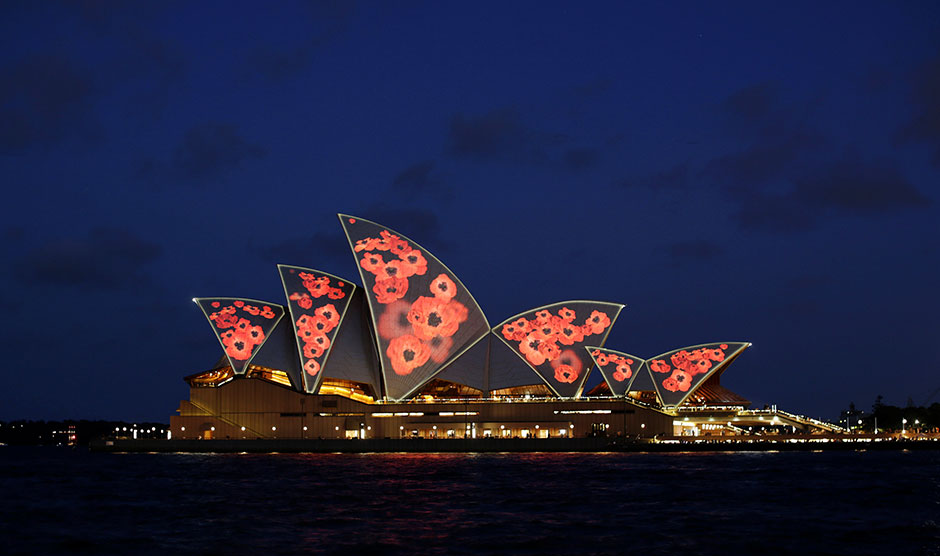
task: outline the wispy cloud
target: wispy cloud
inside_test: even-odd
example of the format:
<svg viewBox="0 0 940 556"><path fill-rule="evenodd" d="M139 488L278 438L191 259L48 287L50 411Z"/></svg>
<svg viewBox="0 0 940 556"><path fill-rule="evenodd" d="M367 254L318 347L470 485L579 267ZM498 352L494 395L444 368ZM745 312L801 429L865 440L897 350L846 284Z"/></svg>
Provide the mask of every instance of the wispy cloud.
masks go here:
<svg viewBox="0 0 940 556"><path fill-rule="evenodd" d="M89 125L94 107L93 97L96 87L93 75L88 71L81 69L67 57L52 53L30 55L11 66L0 69L0 152L15 152L35 146L48 147Z"/></svg>
<svg viewBox="0 0 940 556"><path fill-rule="evenodd" d="M164 250L160 245L139 237L129 229L100 227L90 230L86 238L64 238L47 242L25 256L17 265L16 274L23 284L74 287L96 290L112 290L139 286L149 282L143 272L145 267L159 258Z"/></svg>
<svg viewBox="0 0 940 556"><path fill-rule="evenodd" d="M226 123L212 122L191 127L185 134L175 153L174 166L181 174L193 179L215 178L251 159L264 157L267 153L265 149L243 138L239 133L235 125Z"/></svg>
<svg viewBox="0 0 940 556"><path fill-rule="evenodd" d="M449 130L450 153L456 156L474 158L481 160L494 160L525 163L544 162L549 158L548 149L567 143L567 137L562 134L555 134L540 131L523 123L521 116L517 110L510 108L505 108L478 115L457 114L451 120Z"/></svg>
<svg viewBox="0 0 940 556"><path fill-rule="evenodd" d="M936 166L940 166L940 54L921 67L914 77L912 95L912 103L915 109L915 113L911 120L904 124L898 131L897 138L899 143L923 142L931 148L931 161Z"/></svg>

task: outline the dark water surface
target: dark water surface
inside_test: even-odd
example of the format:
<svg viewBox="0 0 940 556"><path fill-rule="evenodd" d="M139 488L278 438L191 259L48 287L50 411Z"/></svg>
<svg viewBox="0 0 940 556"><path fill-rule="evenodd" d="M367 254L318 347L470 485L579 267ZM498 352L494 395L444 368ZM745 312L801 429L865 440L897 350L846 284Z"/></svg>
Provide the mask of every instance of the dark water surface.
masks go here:
<svg viewBox="0 0 940 556"><path fill-rule="evenodd" d="M940 554L940 451L880 452L637 454L418 454L315 455L101 454L62 448L0 447L0 554L289 554L310 552L344 554L808 554Z"/></svg>

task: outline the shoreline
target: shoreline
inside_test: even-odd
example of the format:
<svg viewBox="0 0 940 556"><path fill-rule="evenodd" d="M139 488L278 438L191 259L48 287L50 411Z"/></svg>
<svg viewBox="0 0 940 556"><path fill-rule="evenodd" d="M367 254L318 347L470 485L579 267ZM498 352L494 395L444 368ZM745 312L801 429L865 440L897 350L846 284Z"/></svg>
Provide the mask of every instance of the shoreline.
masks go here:
<svg viewBox="0 0 940 556"><path fill-rule="evenodd" d="M778 440L741 438L730 440L638 440L624 441L618 438L597 438L503 439L350 439L228 439L206 440L184 439L105 439L93 441L88 445L91 451L113 453L488 453L583 452L587 453L626 452L644 453L695 452L768 452L791 451L940 450L940 439L921 440L885 438L873 441L865 441L852 437L835 438L806 437L802 439L790 438Z"/></svg>

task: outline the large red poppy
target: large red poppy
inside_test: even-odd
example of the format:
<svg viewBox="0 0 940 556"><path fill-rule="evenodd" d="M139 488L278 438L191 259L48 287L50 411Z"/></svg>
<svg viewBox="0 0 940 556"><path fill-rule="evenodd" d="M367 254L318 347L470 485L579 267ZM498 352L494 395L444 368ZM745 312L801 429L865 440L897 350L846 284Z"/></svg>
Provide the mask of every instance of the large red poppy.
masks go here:
<svg viewBox="0 0 940 556"><path fill-rule="evenodd" d="M398 236L393 236L394 238L389 241L390 247L389 251L392 253L401 257L401 255L411 250L411 248L408 243L404 240L397 237Z"/></svg>
<svg viewBox="0 0 940 556"><path fill-rule="evenodd" d="M302 328L298 328L297 335L305 344L309 344L318 333L310 326L306 326Z"/></svg>
<svg viewBox="0 0 940 556"><path fill-rule="evenodd" d="M691 385L692 376L688 373L677 368L667 380L672 379L675 383L678 390L683 392L687 392Z"/></svg>
<svg viewBox="0 0 940 556"><path fill-rule="evenodd" d="M247 337L252 343L256 345L261 343L265 340L265 335L261 326L251 326L247 332Z"/></svg>
<svg viewBox="0 0 940 556"><path fill-rule="evenodd" d="M556 381L563 383L573 383L577 379L579 374L569 365L560 365L555 368L554 377Z"/></svg>
<svg viewBox="0 0 940 556"><path fill-rule="evenodd" d="M308 343L312 344L319 347L321 351L321 353L330 347L331 341L327 335L323 334L317 334L312 337Z"/></svg>
<svg viewBox="0 0 940 556"><path fill-rule="evenodd" d="M550 311L544 309L536 312L534 321L535 321L534 325L539 325L544 324L550 321L553 316Z"/></svg>
<svg viewBox="0 0 940 556"><path fill-rule="evenodd" d="M402 298L406 294L408 287L408 280L405 278L389 278L383 280L377 281L373 288L373 292L375 293L377 302L384 304L388 304Z"/></svg>
<svg viewBox="0 0 940 556"><path fill-rule="evenodd" d="M317 333L326 334L333 330L333 328L336 326L322 316L317 315L310 321L312 329Z"/></svg>
<svg viewBox="0 0 940 556"><path fill-rule="evenodd" d="M364 238L357 241L354 246L354 251L359 252L364 250L369 251L374 249L375 242L378 241L374 238Z"/></svg>
<svg viewBox="0 0 940 556"><path fill-rule="evenodd" d="M225 350L227 355L234 359L242 361L247 360L251 357L252 350L255 344L243 333L233 331L231 335L228 339Z"/></svg>
<svg viewBox="0 0 940 556"><path fill-rule="evenodd" d="M572 368L576 376L579 376L584 366L583 362L576 351L569 349L561 351L558 357L551 361L552 368L557 368L558 366L565 365Z"/></svg>
<svg viewBox="0 0 940 556"><path fill-rule="evenodd" d="M404 265L403 269L407 274L408 276L415 275L424 275L427 270L427 261L421 252L416 249L412 249L398 255Z"/></svg>
<svg viewBox="0 0 940 556"><path fill-rule="evenodd" d="M229 346L233 342L236 337L237 332L233 329L229 329L219 334L219 337L224 346Z"/></svg>
<svg viewBox="0 0 940 556"><path fill-rule="evenodd" d="M673 370L669 364L662 360L652 360L649 365L651 370L658 373L668 373Z"/></svg>
<svg viewBox="0 0 940 556"><path fill-rule="evenodd" d="M721 349L716 348L714 349L704 349L703 351L705 356L709 359L716 362L722 362L725 358L725 352Z"/></svg>
<svg viewBox="0 0 940 556"><path fill-rule="evenodd" d="M591 328L593 334L601 334L611 323L609 316L602 312L596 310L591 313L586 322Z"/></svg>
<svg viewBox="0 0 940 556"><path fill-rule="evenodd" d="M372 245L372 249L380 251L388 251L391 247L391 243L387 237L382 237L374 240Z"/></svg>
<svg viewBox="0 0 940 556"><path fill-rule="evenodd" d="M457 301L446 301L441 298L433 298L420 296L412 305L407 317L414 329L414 334L420 339L429 340L438 335L448 337L452 336L458 329L460 324L468 318L468 309Z"/></svg>
<svg viewBox="0 0 940 556"><path fill-rule="evenodd" d="M391 340L387 349L386 354L391 362L394 372L399 375L408 375L416 368L425 364L430 356L430 348L419 339L412 335L404 335Z"/></svg>
<svg viewBox="0 0 940 556"><path fill-rule="evenodd" d="M323 354L325 350L329 348L331 343L329 338L323 334L314 334L304 339L305 343L303 350L304 356L308 358L318 357Z"/></svg>
<svg viewBox="0 0 940 556"><path fill-rule="evenodd" d="M532 329L532 333L537 335L542 340L554 342L559 334L560 334L561 326L565 324L563 320L556 316L550 316L549 318L543 321L537 320Z"/></svg>
<svg viewBox="0 0 940 556"><path fill-rule="evenodd" d="M668 391L675 392L679 390L678 384L674 378L668 377L662 382L662 386Z"/></svg>
<svg viewBox="0 0 940 556"><path fill-rule="evenodd" d="M385 310L379 317L376 328L379 337L387 340L401 336L413 333L413 329L408 319L408 314L411 308L411 304L405 301L396 301L387 305Z"/></svg>
<svg viewBox="0 0 940 556"><path fill-rule="evenodd" d="M690 360L690 354L687 350L682 350L682 351L675 353L670 358L672 365L680 369L686 370L689 368Z"/></svg>
<svg viewBox="0 0 940 556"><path fill-rule="evenodd" d="M214 321L218 329L223 329L233 327L238 322L238 318L235 314L222 312L212 314L215 315ZM212 319L212 316L209 317Z"/></svg>
<svg viewBox="0 0 940 556"><path fill-rule="evenodd" d="M564 321L569 323L573 321L576 317L576 312L566 307L561 308L558 313L558 314Z"/></svg>
<svg viewBox="0 0 940 556"><path fill-rule="evenodd" d="M375 275L385 264L384 260L381 254L368 253L360 260L360 266L365 270Z"/></svg>
<svg viewBox="0 0 940 556"><path fill-rule="evenodd" d="M437 298L446 301L453 299L457 292L456 285L452 279L442 272L433 280L430 286L431 293Z"/></svg>
<svg viewBox="0 0 940 556"><path fill-rule="evenodd" d="M541 339L530 333L520 342L519 346L520 352L524 355L528 362L535 366L543 364L546 360L544 354L540 352L539 347L542 343Z"/></svg>
<svg viewBox="0 0 940 556"><path fill-rule="evenodd" d="M295 323L298 331L306 329L312 329L314 316L306 314L301 314Z"/></svg>
<svg viewBox="0 0 940 556"><path fill-rule="evenodd" d="M314 311L314 315L324 318L330 325L334 327L339 324L340 316L335 306L331 303L320 307Z"/></svg>
<svg viewBox="0 0 940 556"><path fill-rule="evenodd" d="M541 354L549 361L553 361L559 357L561 353L561 351L557 344L553 341L544 340L539 344L538 348Z"/></svg>
<svg viewBox="0 0 940 556"><path fill-rule="evenodd" d="M319 298L323 296L328 294L332 288L326 282L320 281L315 281L310 284L307 288L311 295L315 298Z"/></svg>
<svg viewBox="0 0 940 556"><path fill-rule="evenodd" d="M387 262L383 265L375 269L376 282L378 281L395 278L406 278L410 275L405 272L404 268L405 264L401 261L396 259Z"/></svg>
<svg viewBox="0 0 940 556"><path fill-rule="evenodd" d="M380 251L388 251L394 249L400 251L407 247L407 244L399 236L392 234L386 230L382 230L380 233L380 238L374 242L373 248Z"/></svg>
<svg viewBox="0 0 940 556"><path fill-rule="evenodd" d="M622 381L631 377L632 375L632 370L629 364L628 365L626 361L622 361L617 364L614 374L615 380ZM616 378L618 374L623 378Z"/></svg>
<svg viewBox="0 0 940 556"><path fill-rule="evenodd" d="M558 331L557 336L558 341L565 345L572 345L576 343L584 341L584 336L581 330L581 327L574 325L569 322L563 322Z"/></svg>
<svg viewBox="0 0 940 556"><path fill-rule="evenodd" d="M702 374L707 372L712 366L712 362L707 359L698 359L698 360L691 362L688 369L684 369L692 375Z"/></svg>
<svg viewBox="0 0 940 556"><path fill-rule="evenodd" d="M506 339L512 341L520 341L524 337L526 333L524 331L520 330L512 323L508 323L502 327L501 332Z"/></svg>
<svg viewBox="0 0 940 556"><path fill-rule="evenodd" d="M531 331L531 326L529 321L523 317L518 319L517 319L511 323L517 330L524 333L524 335Z"/></svg>

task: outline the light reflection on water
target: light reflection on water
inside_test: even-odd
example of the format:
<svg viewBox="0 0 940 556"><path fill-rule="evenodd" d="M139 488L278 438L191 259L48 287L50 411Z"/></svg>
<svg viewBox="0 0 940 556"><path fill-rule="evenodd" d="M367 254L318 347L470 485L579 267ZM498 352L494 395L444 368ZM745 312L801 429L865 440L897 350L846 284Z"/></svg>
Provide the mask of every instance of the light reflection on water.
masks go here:
<svg viewBox="0 0 940 556"><path fill-rule="evenodd" d="M640 551L646 554L808 553L813 552L867 554L940 553L940 481L940 452L890 452L631 454L122 454L94 454L79 450L7 447L0 449L0 538L7 540L6 554L64 553L287 554L310 552L346 554L480 554L513 552L527 554L617 554Z"/></svg>

